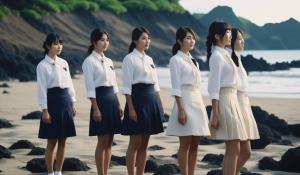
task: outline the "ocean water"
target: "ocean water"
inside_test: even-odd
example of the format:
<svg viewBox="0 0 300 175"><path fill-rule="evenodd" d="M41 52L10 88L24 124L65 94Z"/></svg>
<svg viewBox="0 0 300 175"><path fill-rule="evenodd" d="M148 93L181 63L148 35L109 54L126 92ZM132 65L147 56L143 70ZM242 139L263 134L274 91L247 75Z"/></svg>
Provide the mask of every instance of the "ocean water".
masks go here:
<svg viewBox="0 0 300 175"><path fill-rule="evenodd" d="M283 62L283 61L288 62L290 62L294 60L300 60L300 50L246 50L241 54L245 56L250 54L252 55L256 58L261 58L265 59L268 63Z"/></svg>
<svg viewBox="0 0 300 175"><path fill-rule="evenodd" d="M280 98L295 98L300 99L300 69L298 68L285 71L261 72L252 72L248 75L249 85L249 97L257 97ZM168 68L157 67L159 82L160 86L166 88L171 88L170 73ZM208 79L208 71L201 71L201 90L203 95L208 95L207 87Z"/></svg>

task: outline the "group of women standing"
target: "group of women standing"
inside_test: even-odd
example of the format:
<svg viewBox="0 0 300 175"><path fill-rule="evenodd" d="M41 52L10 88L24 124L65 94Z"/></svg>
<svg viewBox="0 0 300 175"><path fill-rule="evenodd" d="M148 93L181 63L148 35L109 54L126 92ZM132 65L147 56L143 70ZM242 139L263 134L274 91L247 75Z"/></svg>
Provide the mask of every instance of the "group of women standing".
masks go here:
<svg viewBox="0 0 300 175"><path fill-rule="evenodd" d="M249 158L251 149L249 140L259 138L256 124L252 113L247 94L247 75L240 59L240 53L243 49L244 42L242 32L238 29L232 29L229 24L221 21L215 21L210 25L206 43L210 69L208 86L209 96L212 100L212 113L209 121L201 93L201 77L199 65L189 52L195 47L196 34L190 27L180 27L176 33L176 42L173 47L172 52L173 56L170 60L170 71L172 88L171 93L175 100L173 108L166 131L166 135L179 136L179 141L178 159L181 175L193 175L195 170L199 140L201 135L216 139L225 141L226 149L223 164L223 175L236 175ZM120 92L126 96L126 103L124 113L117 96L119 91L112 59L106 57L104 53L109 45L109 33L96 28L92 33L90 38L91 44L88 50L89 55L84 61L82 65L86 88L86 93L91 102L89 135L99 137L95 152L97 171L99 175L107 175L110 162L112 145L114 134L130 135L130 139L126 155L126 163L128 175L143 175L147 156L147 149L150 136L164 131L162 122L164 113L159 91L158 79L155 65L152 58L145 53L150 44L150 33L146 28L140 27L133 30L131 43L129 47L129 54L123 59L122 72L123 83ZM47 149L45 157L49 175L60 175L64 158L66 138L76 135L73 117L76 113L74 106L75 94L67 62L58 56L62 50L62 40L57 34L49 34L44 43L45 57L37 66L38 101L43 111L40 123L39 138L47 139ZM53 166L54 158L53 153L57 143L56 166L55 173Z"/></svg>

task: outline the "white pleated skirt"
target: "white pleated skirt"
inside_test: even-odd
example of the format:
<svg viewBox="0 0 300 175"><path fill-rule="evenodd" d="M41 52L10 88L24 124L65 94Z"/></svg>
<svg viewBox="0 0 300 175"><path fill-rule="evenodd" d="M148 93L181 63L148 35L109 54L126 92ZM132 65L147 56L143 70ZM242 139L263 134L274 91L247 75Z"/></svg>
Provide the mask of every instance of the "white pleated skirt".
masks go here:
<svg viewBox="0 0 300 175"><path fill-rule="evenodd" d="M246 92L244 92L238 91L237 94L239 104L242 114L243 117L241 118L244 120L247 137L250 140L260 139L259 133L255 119L253 115L253 114L248 96Z"/></svg>
<svg viewBox="0 0 300 175"><path fill-rule="evenodd" d="M247 140L247 135L243 118L238 102L237 95L237 89L230 87L223 87L220 89L219 102L219 127L216 129L210 127L211 133L211 139L218 140ZM213 115L213 114L213 110L211 114L211 120Z"/></svg>
<svg viewBox="0 0 300 175"><path fill-rule="evenodd" d="M210 136L209 123L207 114L203 101L201 92L200 87L198 87L190 85L186 85L181 87L182 98L183 107L184 107L187 119L185 124L183 125L178 122L178 109L176 101L174 103L171 115L170 116L168 124L166 131L166 135L177 136Z"/></svg>

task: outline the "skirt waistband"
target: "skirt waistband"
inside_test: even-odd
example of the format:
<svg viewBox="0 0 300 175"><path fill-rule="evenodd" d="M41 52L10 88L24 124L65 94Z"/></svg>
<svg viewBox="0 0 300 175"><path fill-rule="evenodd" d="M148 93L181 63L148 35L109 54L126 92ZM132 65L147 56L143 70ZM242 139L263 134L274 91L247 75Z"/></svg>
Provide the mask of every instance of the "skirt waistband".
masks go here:
<svg viewBox="0 0 300 175"><path fill-rule="evenodd" d="M133 85L132 86L132 91L133 95L135 93L153 93L155 92L154 85L155 84L153 84L138 83Z"/></svg>
<svg viewBox="0 0 300 175"><path fill-rule="evenodd" d="M200 90L201 87L197 85L181 85L181 89L186 90Z"/></svg>
<svg viewBox="0 0 300 175"><path fill-rule="evenodd" d="M66 88L55 87L47 89L47 93L53 93L57 94L62 93L67 93L68 92L68 88Z"/></svg>
<svg viewBox="0 0 300 175"><path fill-rule="evenodd" d="M113 86L98 86L100 87L96 87L96 89L95 89L97 93L114 93L114 91Z"/></svg>
<svg viewBox="0 0 300 175"><path fill-rule="evenodd" d="M232 87L221 87L220 92L220 94L227 93L237 93L237 89Z"/></svg>

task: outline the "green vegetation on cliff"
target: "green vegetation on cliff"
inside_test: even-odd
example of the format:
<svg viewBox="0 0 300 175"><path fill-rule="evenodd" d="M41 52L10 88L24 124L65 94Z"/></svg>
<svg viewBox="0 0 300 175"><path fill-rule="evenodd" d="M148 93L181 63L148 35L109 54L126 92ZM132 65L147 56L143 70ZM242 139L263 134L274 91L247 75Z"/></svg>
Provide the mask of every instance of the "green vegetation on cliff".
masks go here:
<svg viewBox="0 0 300 175"><path fill-rule="evenodd" d="M38 20L50 13L55 13L70 12L78 10L97 11L102 9L106 9L118 14L127 12L130 9L137 9L141 10L143 9L157 11L159 10L179 13L183 13L186 11L179 5L178 0L26 0L15 1L7 0L0 0L0 20L6 16L18 14L25 18L29 18L33 19Z"/></svg>

